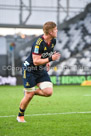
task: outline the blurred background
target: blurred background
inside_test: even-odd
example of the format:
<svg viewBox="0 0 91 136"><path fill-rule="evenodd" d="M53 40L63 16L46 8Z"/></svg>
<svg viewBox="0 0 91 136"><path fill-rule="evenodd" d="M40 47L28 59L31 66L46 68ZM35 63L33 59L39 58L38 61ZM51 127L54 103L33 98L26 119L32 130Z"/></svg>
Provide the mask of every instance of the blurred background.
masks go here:
<svg viewBox="0 0 91 136"><path fill-rule="evenodd" d="M42 28L44 23L48 21L53 21L57 24L58 30L57 44L56 45L55 50L61 52L61 59L55 62L51 62L51 68L49 72L49 74L54 85L73 85L77 84L79 85L87 81L90 83L91 79L91 0L35 0L0 0L0 85L6 85L4 84L15 85L22 85L22 72L21 70L22 64L26 58L29 54L30 53L32 44L39 35L43 34Z"/></svg>

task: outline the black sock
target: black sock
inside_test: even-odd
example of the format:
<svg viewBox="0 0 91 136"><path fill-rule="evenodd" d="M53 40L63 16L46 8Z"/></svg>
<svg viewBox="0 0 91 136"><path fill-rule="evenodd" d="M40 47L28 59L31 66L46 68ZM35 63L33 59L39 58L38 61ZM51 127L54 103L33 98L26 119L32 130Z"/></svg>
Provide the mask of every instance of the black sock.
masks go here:
<svg viewBox="0 0 91 136"><path fill-rule="evenodd" d="M24 110L20 108L19 107L19 111L18 116L24 116L24 111L26 110Z"/></svg>

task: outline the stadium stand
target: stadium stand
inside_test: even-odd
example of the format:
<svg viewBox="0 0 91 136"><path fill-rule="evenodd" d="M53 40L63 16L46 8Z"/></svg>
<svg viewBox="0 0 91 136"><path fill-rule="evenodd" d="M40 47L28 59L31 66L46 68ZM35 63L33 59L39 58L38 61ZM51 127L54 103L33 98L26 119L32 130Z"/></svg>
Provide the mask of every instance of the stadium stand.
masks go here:
<svg viewBox="0 0 91 136"><path fill-rule="evenodd" d="M50 71L49 72L50 75L91 75L91 70L90 72L91 66L91 4L89 4L86 8L84 12L70 20L66 22L65 21L61 27L61 30L59 32L58 37L59 35L59 40L56 46L55 50L60 51L61 55L61 59L55 63L53 61L51 64L52 67ZM55 67L53 66L57 65L57 71L55 71L53 67Z"/></svg>
<svg viewBox="0 0 91 136"><path fill-rule="evenodd" d="M82 51L82 52L77 54L73 57L70 57L69 59L62 62L57 65L57 69L59 69L55 72L53 68L49 71L49 74L52 75L90 75L91 73L91 69L90 71L91 67L91 47L86 50Z"/></svg>

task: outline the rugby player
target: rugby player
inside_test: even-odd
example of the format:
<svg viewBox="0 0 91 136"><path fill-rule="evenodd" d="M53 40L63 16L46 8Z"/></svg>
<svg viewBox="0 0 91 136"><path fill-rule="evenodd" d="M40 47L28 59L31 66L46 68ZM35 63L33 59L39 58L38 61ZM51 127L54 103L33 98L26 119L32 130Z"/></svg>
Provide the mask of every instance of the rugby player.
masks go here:
<svg viewBox="0 0 91 136"><path fill-rule="evenodd" d="M54 52L53 50L56 43L57 31L58 31L57 28L56 24L53 22L46 22L43 26L43 30L44 34L42 36L38 37L36 41L33 43L31 51L29 56L25 61L23 64L22 72L23 76L24 90L25 94L23 99L22 99L20 103L19 112L17 117L17 121L20 122L27 122L24 119L24 113L29 103L32 99L34 95L36 95L48 97L52 95L53 91L53 84L52 84L49 76L47 72L49 70L50 64L48 64L52 61L55 61L59 59L60 57L60 53ZM35 89L36 84L38 87L38 89ZM47 68L47 69L44 68L48 67Z"/></svg>

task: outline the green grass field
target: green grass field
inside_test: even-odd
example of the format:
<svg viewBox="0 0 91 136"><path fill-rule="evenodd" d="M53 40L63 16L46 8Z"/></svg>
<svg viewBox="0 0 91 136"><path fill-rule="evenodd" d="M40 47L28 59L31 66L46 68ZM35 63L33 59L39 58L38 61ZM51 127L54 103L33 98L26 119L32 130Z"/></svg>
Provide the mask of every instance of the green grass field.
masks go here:
<svg viewBox="0 0 91 136"><path fill-rule="evenodd" d="M19 108L19 104L21 100L23 97L23 86L0 86L0 136L91 136L91 87L71 86L54 86L54 92L52 96L50 97L44 98L46 97L35 96L29 105L25 113L25 117L26 123L19 123L16 121L16 117L18 113Z"/></svg>

